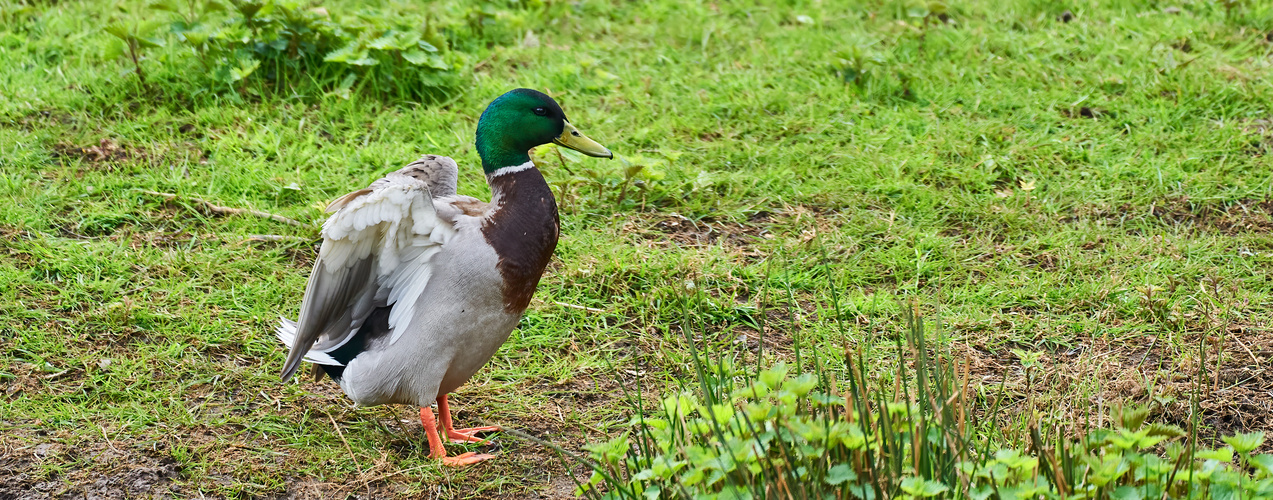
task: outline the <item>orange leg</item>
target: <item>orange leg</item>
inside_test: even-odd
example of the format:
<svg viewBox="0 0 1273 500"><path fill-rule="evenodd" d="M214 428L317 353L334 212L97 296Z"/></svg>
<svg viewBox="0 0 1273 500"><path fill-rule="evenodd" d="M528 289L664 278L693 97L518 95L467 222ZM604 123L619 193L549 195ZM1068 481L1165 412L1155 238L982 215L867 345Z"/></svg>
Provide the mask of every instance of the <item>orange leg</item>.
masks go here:
<svg viewBox="0 0 1273 500"><path fill-rule="evenodd" d="M452 425L452 421L446 395L444 394L437 399L438 408L443 428L451 442L460 443L466 442L483 443L487 441L475 436L479 432L501 431L498 426L489 426L459 429L454 429Z"/></svg>
<svg viewBox="0 0 1273 500"><path fill-rule="evenodd" d="M448 457L438 432L437 423L430 407L422 407L420 413L421 421L424 428L430 449L430 457L439 459L444 465L453 466L461 466L475 463L495 457L492 455L469 452L453 457Z"/></svg>

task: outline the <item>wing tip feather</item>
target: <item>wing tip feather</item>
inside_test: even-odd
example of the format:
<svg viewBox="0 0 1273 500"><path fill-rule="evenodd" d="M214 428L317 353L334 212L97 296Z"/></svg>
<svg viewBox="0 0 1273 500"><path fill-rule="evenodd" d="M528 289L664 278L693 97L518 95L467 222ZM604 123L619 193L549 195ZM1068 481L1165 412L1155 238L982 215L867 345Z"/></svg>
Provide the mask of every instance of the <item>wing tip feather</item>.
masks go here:
<svg viewBox="0 0 1273 500"><path fill-rule="evenodd" d="M345 366L326 352L313 350L306 351L303 356L296 357L294 351L300 347L295 345L297 326L296 322L280 316L280 322L275 331L276 338L291 350L280 374L283 382L289 381L298 369L301 361L305 361L322 365Z"/></svg>

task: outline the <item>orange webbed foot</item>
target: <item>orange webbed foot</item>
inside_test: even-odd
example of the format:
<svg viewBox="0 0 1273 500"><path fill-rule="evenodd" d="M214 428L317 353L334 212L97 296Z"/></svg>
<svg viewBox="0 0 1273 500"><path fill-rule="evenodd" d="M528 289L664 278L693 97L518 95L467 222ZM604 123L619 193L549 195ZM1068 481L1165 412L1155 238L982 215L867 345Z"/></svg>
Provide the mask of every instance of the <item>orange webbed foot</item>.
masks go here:
<svg viewBox="0 0 1273 500"><path fill-rule="evenodd" d="M448 439L453 443L487 443L488 441L475 435L482 432L493 432L503 430L497 426L484 426L478 427L459 429L446 429Z"/></svg>
<svg viewBox="0 0 1273 500"><path fill-rule="evenodd" d="M436 421L430 408L425 407L420 410L421 419L430 449L430 457L438 459L443 464L449 466L463 466L494 458L494 455L484 454L477 454L473 452L469 452L456 456L447 456L445 449L439 434ZM450 435L451 429L447 430Z"/></svg>
<svg viewBox="0 0 1273 500"><path fill-rule="evenodd" d="M503 430L496 426L488 426L458 429L453 429L447 395L442 395L436 399L439 407L439 412L443 429L448 439L453 443L486 443L487 441L476 436L477 433L498 431Z"/></svg>
<svg viewBox="0 0 1273 500"><path fill-rule="evenodd" d="M470 465L496 457L494 455L486 454L477 454L474 452L468 452L455 456L448 456L440 457L441 462L445 465L455 467Z"/></svg>

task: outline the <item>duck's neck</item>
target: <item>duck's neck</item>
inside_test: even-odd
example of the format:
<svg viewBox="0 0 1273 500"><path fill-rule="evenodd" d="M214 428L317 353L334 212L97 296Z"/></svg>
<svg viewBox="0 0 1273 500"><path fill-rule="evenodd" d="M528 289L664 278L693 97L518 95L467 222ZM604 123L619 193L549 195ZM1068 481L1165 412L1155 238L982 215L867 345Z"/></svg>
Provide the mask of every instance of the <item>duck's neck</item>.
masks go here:
<svg viewBox="0 0 1273 500"><path fill-rule="evenodd" d="M492 202L495 208L481 229L486 240L495 250L499 259L498 267L504 282L503 295L506 313L520 314L526 309L539 279L551 258L559 237L559 224L557 208L551 189L544 178L527 157L523 163L488 171L487 179L493 193Z"/></svg>
<svg viewBox="0 0 1273 500"><path fill-rule="evenodd" d="M475 136L475 147L481 159L484 172L489 178L496 172L503 168L525 164L530 162L529 149L534 145L528 145L518 139L522 137L512 131L516 131L501 116L499 110L487 107L478 123Z"/></svg>

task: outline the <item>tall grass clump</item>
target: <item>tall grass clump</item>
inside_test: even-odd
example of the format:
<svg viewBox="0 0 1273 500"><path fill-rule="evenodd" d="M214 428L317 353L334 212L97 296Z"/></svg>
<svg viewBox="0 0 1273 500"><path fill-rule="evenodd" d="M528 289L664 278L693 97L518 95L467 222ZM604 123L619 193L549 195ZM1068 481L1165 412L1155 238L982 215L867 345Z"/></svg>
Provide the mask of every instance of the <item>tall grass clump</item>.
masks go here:
<svg viewBox="0 0 1273 500"><path fill-rule="evenodd" d="M903 312L906 328L897 338L899 358L890 376L869 379L865 356L859 351L845 352L842 380L820 365L809 371L782 363L763 369L748 370L733 363L737 357L693 355L699 388L668 395L648 409L637 400L628 431L608 441L586 445L592 476L580 484L578 493L590 499L905 499L929 498L1016 499L1273 498L1273 455L1250 455L1264 441L1263 433L1241 434L1223 439L1229 446L1214 450L1197 450L1197 438L1174 426L1146 423L1147 408L1121 407L1113 424L1075 437L1059 431L1045 437L1036 420L1020 432L999 432L997 423L1012 420L996 414L997 406L971 396L967 366L927 344L923 320L914 311ZM1010 435L1025 435L1023 443L1011 440Z"/></svg>

